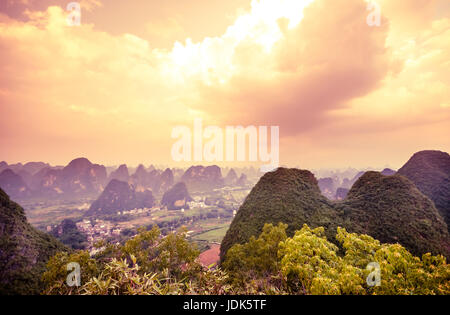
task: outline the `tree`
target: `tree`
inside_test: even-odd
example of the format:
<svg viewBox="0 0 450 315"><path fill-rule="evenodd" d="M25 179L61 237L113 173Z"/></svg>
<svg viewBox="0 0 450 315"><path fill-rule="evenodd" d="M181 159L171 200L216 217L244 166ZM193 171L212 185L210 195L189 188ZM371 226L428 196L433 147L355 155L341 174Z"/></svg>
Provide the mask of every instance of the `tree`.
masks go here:
<svg viewBox="0 0 450 315"><path fill-rule="evenodd" d="M363 279L354 267L343 262L342 258L337 255L338 247L332 243L328 241L324 235L324 228L311 229L305 224L302 229L296 232L294 236L280 243L279 257L281 257L281 271L287 281L288 287L293 293L314 294L359 294L363 293Z"/></svg>
<svg viewBox="0 0 450 315"><path fill-rule="evenodd" d="M265 225L262 232L258 238L252 236L248 242L242 245L240 244L233 245L226 254L226 258L222 265L225 270L229 272L233 280L241 285L253 279L266 279L267 285L272 282L272 278L277 276L279 272L279 261L278 256L279 244L287 238L286 233L287 224L279 223L277 227L270 224Z"/></svg>
<svg viewBox="0 0 450 315"><path fill-rule="evenodd" d="M50 259L43 277L46 287L43 293L50 294L254 294L338 294L342 295L369 294L450 294L450 268L443 256L433 256L428 253L419 258L414 256L399 244L383 244L369 236L350 233L339 227L335 238L340 247L327 240L323 227L312 229L306 224L289 239L286 235L286 224L275 226L267 223L258 238L252 237L249 242L231 247L222 265L224 270L204 268L197 260L199 251L186 240L186 234L184 230L162 237L157 227L148 230L140 230L139 234L122 245L108 245L104 252L94 258L89 257L88 252L59 253ZM77 262L81 268L81 287L70 287L66 286L67 266L71 262ZM379 271L375 269L375 281L371 282L374 271L367 268L369 264L379 266Z"/></svg>
<svg viewBox="0 0 450 315"><path fill-rule="evenodd" d="M81 283L82 285L87 282L93 277L97 276L99 272L98 262L94 259L90 258L88 251L77 251L72 253L62 252L57 253L55 256L51 257L47 263L46 270L42 276L42 280L44 284L43 294L80 294L80 287L69 287L66 283L68 272L67 268L68 264L74 262L80 264L80 269Z"/></svg>
<svg viewBox="0 0 450 315"><path fill-rule="evenodd" d="M281 260L281 271L291 292L307 294L450 294L450 269L443 256L432 256L428 253L419 258L414 256L399 244L383 244L369 236L349 233L344 228L338 228L336 238L340 243L345 252L342 257L338 255L338 247L326 239L323 228L310 229L306 224L302 229L296 232L294 236L280 243L279 256ZM367 280L371 270L366 269L370 262L380 265L380 283L376 286L369 286Z"/></svg>
<svg viewBox="0 0 450 315"><path fill-rule="evenodd" d="M138 235L127 241L120 251L122 254L122 258L128 259L132 256L136 257L137 262L140 267L142 272L152 273L162 271L166 269L171 276L180 277L183 275L185 267L194 263L200 252L191 244L185 239L186 235L186 230L181 230L176 233L170 233L166 236L161 238L159 227L155 226L149 231L139 230Z"/></svg>

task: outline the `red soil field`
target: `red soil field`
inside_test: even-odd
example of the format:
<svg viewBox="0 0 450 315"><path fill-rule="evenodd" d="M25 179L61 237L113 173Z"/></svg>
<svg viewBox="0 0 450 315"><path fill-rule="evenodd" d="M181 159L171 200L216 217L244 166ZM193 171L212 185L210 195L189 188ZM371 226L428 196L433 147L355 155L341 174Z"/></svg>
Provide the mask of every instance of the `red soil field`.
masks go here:
<svg viewBox="0 0 450 315"><path fill-rule="evenodd" d="M210 249L200 254L199 259L202 265L204 266L208 266L219 261L220 245L216 244L212 244Z"/></svg>

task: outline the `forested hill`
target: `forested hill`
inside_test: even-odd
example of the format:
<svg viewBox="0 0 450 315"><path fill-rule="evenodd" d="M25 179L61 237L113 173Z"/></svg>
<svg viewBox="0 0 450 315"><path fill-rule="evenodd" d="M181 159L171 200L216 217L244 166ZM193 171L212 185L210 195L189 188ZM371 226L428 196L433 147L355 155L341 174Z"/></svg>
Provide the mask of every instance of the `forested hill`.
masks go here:
<svg viewBox="0 0 450 315"><path fill-rule="evenodd" d="M446 222L449 229L450 229L450 156L448 153L439 151L422 151L413 155L409 161L398 171L398 173L408 178L417 186L420 191L430 198L434 202L436 207Z"/></svg>
<svg viewBox="0 0 450 315"><path fill-rule="evenodd" d="M11 201L8 195L4 191L0 189L0 295L11 294L39 294L41 287L41 276L44 270L47 260L58 251L67 249L64 245L48 234L41 232L32 227L27 221L23 208L15 202Z"/></svg>
<svg viewBox="0 0 450 315"><path fill-rule="evenodd" d="M449 256L449 237L446 225L434 206L433 202L419 191L411 181L401 175L385 176L377 172L367 172L355 183L345 200L338 202L332 202L321 195L313 174L308 171L293 169L280 168L264 175L250 193L236 215L222 243L221 250L221 259L233 244L247 242L251 236L256 236L260 234L265 223L277 224L280 222L288 224L287 233L291 235L305 224L314 227L324 226L327 237L332 240L338 226L343 227L352 232L364 233L384 242L398 242L415 254L430 252L435 254L439 253Z"/></svg>

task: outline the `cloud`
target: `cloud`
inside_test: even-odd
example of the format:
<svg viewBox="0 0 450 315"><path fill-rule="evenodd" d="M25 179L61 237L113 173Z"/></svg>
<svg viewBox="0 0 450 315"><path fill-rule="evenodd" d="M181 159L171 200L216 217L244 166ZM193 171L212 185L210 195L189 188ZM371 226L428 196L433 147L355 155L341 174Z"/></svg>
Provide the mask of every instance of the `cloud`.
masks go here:
<svg viewBox="0 0 450 315"><path fill-rule="evenodd" d="M434 18L436 11L436 7L440 0L417 0L413 1L407 0L399 0L395 1L383 0L377 0L381 7L383 14L390 17L389 22L393 27L393 30L400 31L404 34L409 32L411 34L426 27L429 27L431 22Z"/></svg>
<svg viewBox="0 0 450 315"><path fill-rule="evenodd" d="M230 125L279 125L282 139L281 163L295 162L303 151L314 150L316 156L310 156L311 161L323 160L332 153L333 144L340 144L334 152L345 149L359 161L364 162L381 148L393 148L402 140L402 153L418 145L415 140L420 139L420 145L435 144L450 145L444 134L449 132L449 83L450 19L432 16L438 2L425 2L421 11L410 1L380 1L383 16L381 27L369 27L366 23L366 2L362 0L349 0L344 3L331 0L253 0L250 10L240 13L221 36L207 37L199 41L188 39L175 43L171 49L155 47L151 42L133 33L112 34L98 28L94 22L71 28L66 23L67 12L61 7L51 6L43 10L27 10L25 22L0 14L0 142L0 146L12 148L5 153L12 157L46 154L67 158L84 153L101 161L121 161L142 162L144 157L163 162L170 159L171 128L178 124L191 125L195 117L203 118L207 124ZM188 34L176 18L181 12L175 12L166 20L145 23L154 33L160 30L167 39ZM406 132L415 127L432 138L408 137ZM86 5L101 11L100 1L87 1ZM411 14L416 15L418 22L410 30ZM374 147L371 151L368 147L367 138Z"/></svg>
<svg viewBox="0 0 450 315"><path fill-rule="evenodd" d="M104 6L100 0L80 0L76 2L79 2L81 7L81 8L87 10L87 11L91 11L96 8Z"/></svg>
<svg viewBox="0 0 450 315"><path fill-rule="evenodd" d="M200 100L195 98L191 99L191 105L204 111L212 117L219 117L222 121L245 124L272 124L281 125L285 134L297 133L316 126L325 120L328 111L346 106L346 102L354 98L363 96L376 88L388 72L393 61L385 44L387 35L387 27L369 27L366 23L367 14L365 3L358 0L347 1L345 7L340 2L320 0L305 6L303 19L295 19L283 16L287 12L292 12L287 5L288 11L272 16L272 20L265 18L264 13L258 16L258 12L270 12L269 1L261 2L261 6L268 5L265 9L254 7L249 17L240 17L224 37L199 44L188 43L176 53L184 58L191 55L193 60L186 60L184 64L200 72L190 76L190 80L195 80L200 91ZM241 32L232 33L241 24L246 25ZM221 58L207 60L210 55ZM283 18L286 23L288 27L283 27ZM211 106L211 99L217 106ZM296 17L303 16L298 12ZM239 116L235 113L246 113Z"/></svg>
<svg viewBox="0 0 450 315"><path fill-rule="evenodd" d="M95 148L112 146L117 139L137 146L136 142L150 142L155 139L155 134L148 130L149 121L155 129L168 124L163 111L170 108L170 104L165 104L164 109L158 106L169 93L165 82L160 80L158 69L161 57L157 52L150 49L147 42L130 34L115 37L102 32L94 31L92 25L83 24L79 27L68 27L66 23L66 13L60 7L50 7L44 12L34 12L29 15L30 21L26 23L14 21L3 15L0 19L1 70L0 84L2 91L0 95L1 110L0 121L2 137L2 147L7 140L8 147L32 146L37 152L52 148L63 139L72 147L87 148L96 155ZM16 139L15 144L11 146L10 139ZM181 113L182 109L178 105L177 110ZM170 129L167 133L170 137Z"/></svg>

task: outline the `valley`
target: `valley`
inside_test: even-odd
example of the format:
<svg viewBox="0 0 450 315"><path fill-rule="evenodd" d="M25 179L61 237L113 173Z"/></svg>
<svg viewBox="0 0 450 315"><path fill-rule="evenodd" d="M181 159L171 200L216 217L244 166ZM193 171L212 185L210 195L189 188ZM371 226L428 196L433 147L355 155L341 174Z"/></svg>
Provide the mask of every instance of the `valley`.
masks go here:
<svg viewBox="0 0 450 315"><path fill-rule="evenodd" d="M48 237L52 248L44 249L47 255L54 252L55 248L65 246L68 251L85 255L95 261L118 251L127 251L149 237L169 248L166 254L155 253L155 258L164 265L165 255L175 249L207 270L228 271L235 281L245 281L263 274L272 273L283 260L275 262L275 257L283 257L281 243L287 238L311 231L327 240L330 250L337 246L345 233L356 233L380 243L402 246L410 255L427 258L430 254L438 260L450 257L450 239L448 231L448 185L450 174L450 155L439 151L423 151L415 154L398 173L390 168L377 171L355 169L315 172L324 176L317 179L315 174L307 170L281 167L269 173L259 173L250 169L223 169L218 166L192 166L185 169L161 169L139 165L130 176L128 166L110 167L94 164L84 158L75 159L66 166L54 168L45 163L32 163L34 173L26 180L17 174L25 172L26 166L1 163L0 182L22 207L25 228L42 237ZM38 273L45 269L41 263L34 272ZM144 266L152 262L142 257ZM5 198L4 204L11 207L11 203Z"/></svg>
<svg viewBox="0 0 450 315"><path fill-rule="evenodd" d="M33 196L22 199L18 199L23 207L31 225L44 232L63 237L64 232L60 225L63 221L72 222L85 237L84 248L92 253L98 252L95 245L101 242L122 242L136 235L139 228L159 227L163 235L184 228L190 241L197 244L204 251L215 244L220 244L235 214L250 191L250 187L246 182L245 176L238 177L235 171L231 169L228 176L222 179L221 170L214 180L218 183L209 190L208 179L202 178L196 180L192 172L204 169L198 167L189 169L181 176L196 193L189 193L186 186L182 186L180 191L179 185L170 186L174 183L172 170L168 169L161 173L154 169L148 171L142 165L138 167L133 175L129 175L127 165L121 165L109 174L109 184L96 200L93 194L81 195L74 193L67 194L58 187L57 191L63 191L63 197L47 197L48 191L39 193L35 187ZM146 190L152 195L146 205L138 200L131 204L123 202ZM74 175L76 179L82 175Z"/></svg>

